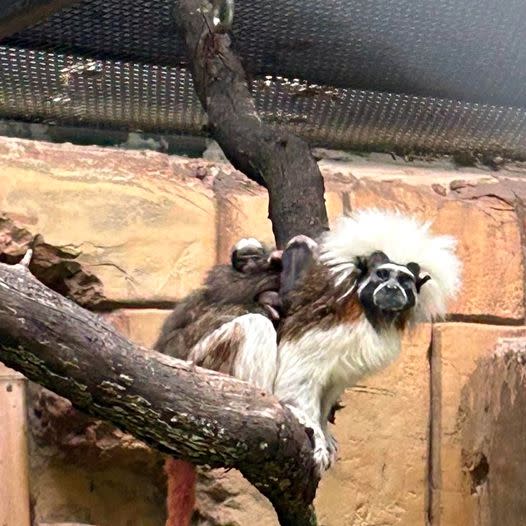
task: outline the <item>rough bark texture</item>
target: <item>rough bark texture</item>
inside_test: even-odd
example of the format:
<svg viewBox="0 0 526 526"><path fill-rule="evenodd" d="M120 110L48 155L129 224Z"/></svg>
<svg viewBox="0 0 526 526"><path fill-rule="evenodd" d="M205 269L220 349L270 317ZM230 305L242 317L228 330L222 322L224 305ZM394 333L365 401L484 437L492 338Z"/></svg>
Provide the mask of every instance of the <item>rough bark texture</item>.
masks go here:
<svg viewBox="0 0 526 526"><path fill-rule="evenodd" d="M309 439L301 426L275 399L238 380L216 373L192 367L185 363L139 347L117 334L106 322L45 287L21 265L10 266L0 263L0 357L2 362L42 385L67 398L78 408L89 414L108 420L162 451L199 465L236 468L272 502L282 525L315 525L315 517L310 506L304 504L312 502L317 484Z"/></svg>
<svg viewBox="0 0 526 526"><path fill-rule="evenodd" d="M306 143L298 138L284 131L272 128L262 122L258 115L246 81L245 73L239 59L231 49L229 35L216 33L212 29L212 4L202 0L180 0L176 14L181 32L185 39L192 69L195 88L208 117L211 132L232 164L248 176L268 189L270 198L269 211L277 244L282 247L286 241L296 234L304 234L316 237L328 228L328 220L324 202L324 184L319 168Z"/></svg>

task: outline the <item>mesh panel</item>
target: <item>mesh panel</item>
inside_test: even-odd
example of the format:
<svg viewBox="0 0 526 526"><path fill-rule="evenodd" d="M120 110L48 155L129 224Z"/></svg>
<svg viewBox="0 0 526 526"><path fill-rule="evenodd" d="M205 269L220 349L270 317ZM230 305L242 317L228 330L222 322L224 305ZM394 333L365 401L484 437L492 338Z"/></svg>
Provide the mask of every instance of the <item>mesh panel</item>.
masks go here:
<svg viewBox="0 0 526 526"><path fill-rule="evenodd" d="M237 0L233 42L255 80L252 86L259 110L269 123L292 130L316 145L343 148L407 149L446 152L462 150L486 150L519 157L526 156L525 92L526 74L526 3L521 0L424 0L418 3L413 0ZM63 10L42 23L4 40L0 49L0 117L134 130L204 134L206 119L193 92L192 81L185 67L181 41L176 32L171 0L85 0L77 6Z"/></svg>

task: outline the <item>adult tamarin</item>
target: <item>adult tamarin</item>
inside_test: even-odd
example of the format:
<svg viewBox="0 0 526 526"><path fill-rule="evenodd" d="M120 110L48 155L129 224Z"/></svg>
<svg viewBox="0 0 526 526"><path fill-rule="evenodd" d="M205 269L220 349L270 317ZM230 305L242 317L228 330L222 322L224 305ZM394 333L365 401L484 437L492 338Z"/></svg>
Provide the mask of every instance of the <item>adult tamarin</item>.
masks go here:
<svg viewBox="0 0 526 526"><path fill-rule="evenodd" d="M429 230L430 225L400 214L370 210L356 213L351 217L341 219L332 231L323 236L318 247L319 257L289 295L287 315L278 330L279 347L276 351L276 378L273 392L281 401L289 406L305 426L312 428L315 442L314 455L321 472L331 465L335 454L335 443L327 429L327 416L332 406L346 388L353 386L363 377L384 368L399 355L402 333L419 321L431 321L445 316L447 300L455 295L460 285L460 263L455 254L455 240L447 236L433 236ZM268 358L275 349L259 349L257 356Z"/></svg>
<svg viewBox="0 0 526 526"><path fill-rule="evenodd" d="M291 409L304 425L312 429L314 440L314 455L321 473L329 467L335 456L335 442L326 428L331 408L344 391L362 378L383 368L393 361L399 353L402 333L418 321L430 321L442 317L446 311L446 301L456 293L460 282L460 263L454 253L455 240L446 236L432 236L427 225L400 214L372 210L361 212L339 221L336 228L322 236L318 245L311 240L301 238L292 240L290 246L311 255L301 260L309 262L295 286L286 288L286 315L276 329L268 317L261 313L248 312L227 321L195 343L190 355L201 361L217 355L217 349L229 349L231 374L272 392Z"/></svg>

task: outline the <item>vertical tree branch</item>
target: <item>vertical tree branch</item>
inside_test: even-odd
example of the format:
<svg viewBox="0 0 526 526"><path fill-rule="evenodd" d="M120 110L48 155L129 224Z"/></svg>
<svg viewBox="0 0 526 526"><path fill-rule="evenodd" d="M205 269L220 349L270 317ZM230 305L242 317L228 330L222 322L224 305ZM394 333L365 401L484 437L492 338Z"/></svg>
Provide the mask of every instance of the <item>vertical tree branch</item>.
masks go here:
<svg viewBox="0 0 526 526"><path fill-rule="evenodd" d="M229 35L213 32L212 4L206 0L179 0L176 14L181 33L184 37L190 59L195 88L208 117L212 134L232 164L252 179L266 187L269 193L269 213L278 246L283 246L293 235L304 234L316 237L329 228L324 199L324 184L319 168L306 143L292 134L272 128L261 121L247 85L245 73L239 59L231 49Z"/></svg>
<svg viewBox="0 0 526 526"><path fill-rule="evenodd" d="M253 180L266 187L269 193L269 214L278 247L282 247L293 235L302 234L316 237L329 228L324 196L324 182L316 161L306 143L290 133L271 128L260 119L246 81L246 76L240 60L231 49L229 36L214 26L212 4L206 0L179 0L176 15L179 27L186 43L196 91L208 117L211 133L233 165ZM304 493L303 506L298 507L294 505L280 509L276 508L281 525L308 526L317 524L312 502L314 494Z"/></svg>

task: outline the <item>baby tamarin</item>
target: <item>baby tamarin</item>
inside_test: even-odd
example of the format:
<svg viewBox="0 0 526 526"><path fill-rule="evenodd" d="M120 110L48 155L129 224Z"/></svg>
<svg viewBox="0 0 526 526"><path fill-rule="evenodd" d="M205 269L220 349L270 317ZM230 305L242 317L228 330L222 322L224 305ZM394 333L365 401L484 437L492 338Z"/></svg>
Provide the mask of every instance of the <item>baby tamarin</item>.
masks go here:
<svg viewBox="0 0 526 526"><path fill-rule="evenodd" d="M231 374L228 360L218 365L217 370L210 361L210 357L202 356L208 365L195 357L195 348L196 344L227 322L248 313L260 314L274 323L280 320L281 303L279 298L280 278L282 267L280 251L270 251L254 238L240 240L231 251L231 264L217 265L210 270L202 287L178 302L166 320L154 348L160 352L185 360L190 359L197 365Z"/></svg>

